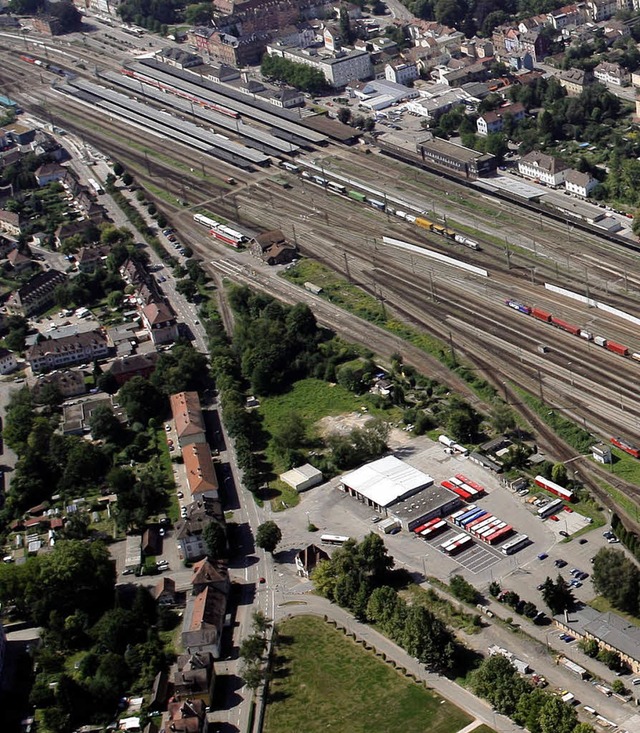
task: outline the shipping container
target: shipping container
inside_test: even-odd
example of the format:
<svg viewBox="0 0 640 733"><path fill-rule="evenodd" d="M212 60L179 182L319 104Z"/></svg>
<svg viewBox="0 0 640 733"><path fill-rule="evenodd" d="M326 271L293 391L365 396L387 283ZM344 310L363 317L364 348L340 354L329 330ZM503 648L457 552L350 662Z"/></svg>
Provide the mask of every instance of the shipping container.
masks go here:
<svg viewBox="0 0 640 733"><path fill-rule="evenodd" d="M421 217L417 217L415 220L415 224L420 227L430 231L433 229L433 222L425 218Z"/></svg>
<svg viewBox="0 0 640 733"><path fill-rule="evenodd" d="M536 307L531 308L531 314L537 319L546 322L550 322L551 318L551 314L543 310Z"/></svg>
<svg viewBox="0 0 640 733"><path fill-rule="evenodd" d="M604 337L599 336L595 336L593 340L598 346L606 347L607 341Z"/></svg>
<svg viewBox="0 0 640 733"><path fill-rule="evenodd" d="M627 347L618 343L608 340L606 346L608 350L617 354L624 356L628 355L629 351Z"/></svg>
<svg viewBox="0 0 640 733"><path fill-rule="evenodd" d="M574 335L579 335L580 329L562 320L552 316L550 322L557 327Z"/></svg>
<svg viewBox="0 0 640 733"><path fill-rule="evenodd" d="M593 339L593 335L588 331L581 329L579 332L579 336L584 339L589 341Z"/></svg>
<svg viewBox="0 0 640 733"><path fill-rule="evenodd" d="M349 198L353 198L352 199L362 203L366 202L366 197L365 195L361 193L356 191L350 190L347 194Z"/></svg>

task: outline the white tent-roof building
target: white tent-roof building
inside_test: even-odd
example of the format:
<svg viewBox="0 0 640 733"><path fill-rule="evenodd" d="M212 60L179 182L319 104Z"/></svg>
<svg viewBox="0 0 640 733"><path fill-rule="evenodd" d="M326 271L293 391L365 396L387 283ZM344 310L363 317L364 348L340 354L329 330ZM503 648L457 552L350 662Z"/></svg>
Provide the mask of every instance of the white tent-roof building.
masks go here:
<svg viewBox="0 0 640 733"><path fill-rule="evenodd" d="M432 485L434 481L432 477L392 456L388 456L363 466L342 478L342 488L357 499L380 511L415 494Z"/></svg>

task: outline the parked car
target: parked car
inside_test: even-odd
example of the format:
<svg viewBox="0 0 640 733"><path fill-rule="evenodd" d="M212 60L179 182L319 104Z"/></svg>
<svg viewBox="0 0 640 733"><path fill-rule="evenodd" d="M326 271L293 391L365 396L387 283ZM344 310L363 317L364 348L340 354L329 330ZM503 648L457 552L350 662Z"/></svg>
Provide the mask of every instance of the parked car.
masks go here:
<svg viewBox="0 0 640 733"><path fill-rule="evenodd" d="M569 536L569 533L563 530L560 530L559 533L562 536L566 538L570 537Z"/></svg>
<svg viewBox="0 0 640 733"><path fill-rule="evenodd" d="M541 561L547 558L548 556L548 554L543 552L543 553L538 554L537 558Z"/></svg>

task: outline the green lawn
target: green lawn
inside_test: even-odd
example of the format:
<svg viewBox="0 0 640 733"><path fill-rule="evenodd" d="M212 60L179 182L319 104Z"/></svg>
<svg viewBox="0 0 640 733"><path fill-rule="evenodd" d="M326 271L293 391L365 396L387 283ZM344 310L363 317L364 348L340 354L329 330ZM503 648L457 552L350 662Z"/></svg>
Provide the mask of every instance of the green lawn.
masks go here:
<svg viewBox="0 0 640 733"><path fill-rule="evenodd" d="M640 485L640 461L621 450L612 447L613 464L612 465L612 473L617 476L636 485Z"/></svg>
<svg viewBox="0 0 640 733"><path fill-rule="evenodd" d="M310 378L296 382L290 391L284 394L261 399L260 409L264 417L264 427L270 433L276 431L283 417L295 411L305 419L308 432L316 422L326 416L339 415L359 411L364 405L370 411L375 412L368 394L359 396L337 384L333 384L317 379Z"/></svg>
<svg viewBox="0 0 640 733"><path fill-rule="evenodd" d="M325 733L329 731L348 731L352 733L388 733L390 729L418 733L456 733L471 722L470 716L420 685L405 678L388 665L360 647L319 618L299 616L284 621L278 625L281 640L277 648L277 657L264 724L264 733Z"/></svg>

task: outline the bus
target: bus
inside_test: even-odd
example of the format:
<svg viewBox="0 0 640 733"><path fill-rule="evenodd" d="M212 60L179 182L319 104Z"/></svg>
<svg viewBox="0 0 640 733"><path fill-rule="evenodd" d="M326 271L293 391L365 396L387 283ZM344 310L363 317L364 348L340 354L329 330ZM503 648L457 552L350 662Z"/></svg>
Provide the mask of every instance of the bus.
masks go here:
<svg viewBox="0 0 640 733"><path fill-rule="evenodd" d="M350 538L346 536L333 535L329 534L323 534L320 538L322 544L340 546L347 542Z"/></svg>
<svg viewBox="0 0 640 733"><path fill-rule="evenodd" d="M508 542L504 544L501 548L501 552L505 555L509 555L513 554L517 552L528 544L529 544L529 537L525 534L519 534Z"/></svg>
<svg viewBox="0 0 640 733"><path fill-rule="evenodd" d="M105 192L104 191L98 182L93 178L88 178L88 182L91 187L97 195L101 195Z"/></svg>
<svg viewBox="0 0 640 733"><path fill-rule="evenodd" d="M562 510L564 503L562 499L557 499L552 501L543 507L538 509L537 513L540 518L545 518L557 512Z"/></svg>

